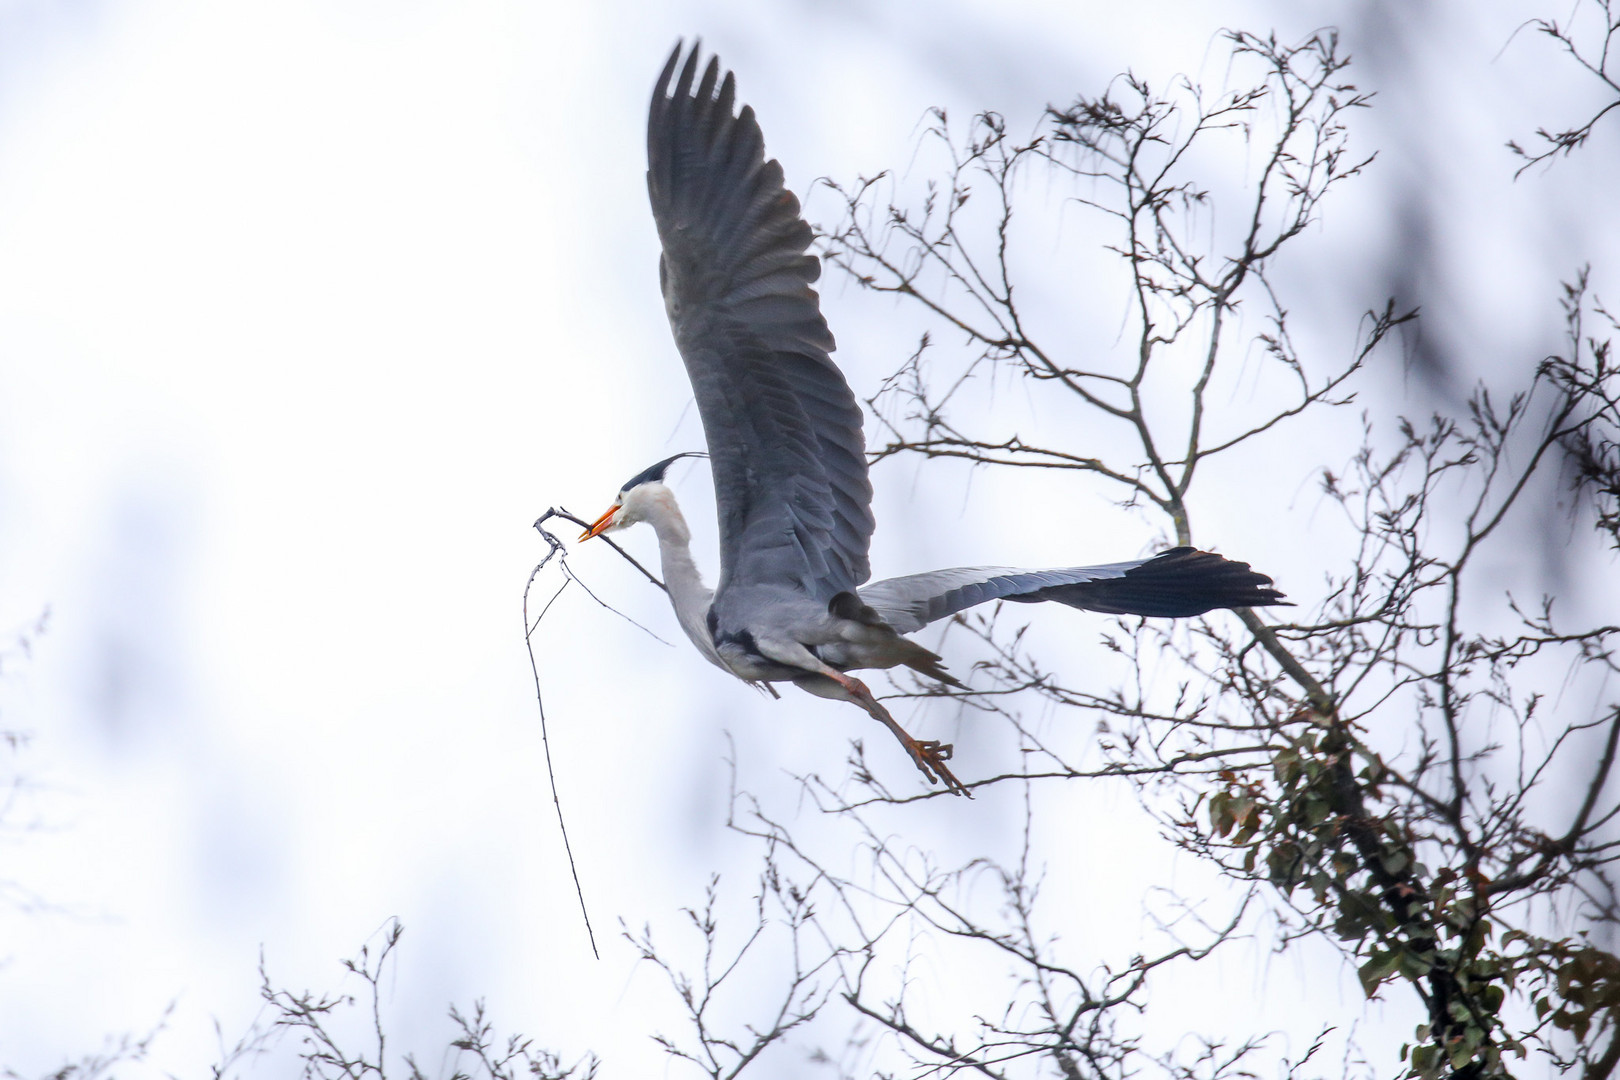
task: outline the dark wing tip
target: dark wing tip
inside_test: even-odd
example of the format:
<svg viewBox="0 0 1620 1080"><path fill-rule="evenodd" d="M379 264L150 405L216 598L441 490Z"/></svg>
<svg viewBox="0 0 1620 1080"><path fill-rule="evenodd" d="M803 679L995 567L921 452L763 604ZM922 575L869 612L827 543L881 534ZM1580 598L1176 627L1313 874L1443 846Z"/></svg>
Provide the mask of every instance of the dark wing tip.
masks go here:
<svg viewBox="0 0 1620 1080"><path fill-rule="evenodd" d="M685 39L678 39L667 59L656 84L651 101L650 116L655 118L674 102L693 96L692 89L697 77L698 63L702 48L702 38L693 38L689 49ZM718 77L719 67L719 56L712 56L698 94L703 99L712 96L713 84ZM680 63L684 52L685 64ZM702 88L706 84L707 92Z"/></svg>
<svg viewBox="0 0 1620 1080"><path fill-rule="evenodd" d="M654 100L667 97L669 82L675 70L676 66L685 47L684 39L677 39L675 46L668 57L660 75L654 93Z"/></svg>
<svg viewBox="0 0 1620 1080"><path fill-rule="evenodd" d="M1250 565L1189 547L1178 547L1162 552L1119 577L1057 587L1032 594L1027 599L1050 599L1104 613L1158 617L1192 617L1215 609L1289 605L1270 577L1253 570Z"/></svg>
<svg viewBox="0 0 1620 1080"><path fill-rule="evenodd" d="M1188 547L1176 547L1161 553L1143 566L1127 573L1122 581L1150 579L1171 607L1183 603L1189 608L1200 608L1187 614L1198 614L1219 608L1231 608L1290 605L1281 592L1276 589L1272 578L1253 570L1249 563L1227 559L1217 554Z"/></svg>

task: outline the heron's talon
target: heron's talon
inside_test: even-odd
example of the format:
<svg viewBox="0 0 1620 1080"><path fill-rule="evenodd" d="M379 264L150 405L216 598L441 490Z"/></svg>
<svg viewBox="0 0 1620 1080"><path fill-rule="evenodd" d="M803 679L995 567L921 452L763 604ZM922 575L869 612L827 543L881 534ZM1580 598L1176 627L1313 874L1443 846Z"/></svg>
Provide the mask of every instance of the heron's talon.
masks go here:
<svg viewBox="0 0 1620 1080"><path fill-rule="evenodd" d="M912 740L906 743L906 747L918 766L930 783L943 783L947 790L953 794L971 797L971 793L944 763L952 756L953 744L944 744L936 740Z"/></svg>

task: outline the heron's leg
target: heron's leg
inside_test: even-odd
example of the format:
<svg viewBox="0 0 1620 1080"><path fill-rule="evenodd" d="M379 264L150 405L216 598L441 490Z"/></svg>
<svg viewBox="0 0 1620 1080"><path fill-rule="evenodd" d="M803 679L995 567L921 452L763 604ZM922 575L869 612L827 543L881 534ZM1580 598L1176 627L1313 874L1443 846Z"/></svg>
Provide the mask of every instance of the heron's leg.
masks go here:
<svg viewBox="0 0 1620 1080"><path fill-rule="evenodd" d="M820 677L833 682L842 693L837 695L858 705L892 732L930 783L942 782L950 793L971 797L970 791L954 775L945 763L952 753L952 746L935 740L917 740L907 733L861 681L824 665ZM798 681L803 688L823 696L832 696L813 686L814 675Z"/></svg>
<svg viewBox="0 0 1620 1080"><path fill-rule="evenodd" d="M800 642L756 635L756 646L761 654L772 660L805 671L808 677L797 681L812 693L821 693L814 683L817 676L832 682L843 694L822 694L822 696L845 696L889 728L930 783L942 782L950 793L971 796L966 786L957 779L944 762L951 756L952 746L933 740L917 740L906 733L861 681L847 675L824 662Z"/></svg>

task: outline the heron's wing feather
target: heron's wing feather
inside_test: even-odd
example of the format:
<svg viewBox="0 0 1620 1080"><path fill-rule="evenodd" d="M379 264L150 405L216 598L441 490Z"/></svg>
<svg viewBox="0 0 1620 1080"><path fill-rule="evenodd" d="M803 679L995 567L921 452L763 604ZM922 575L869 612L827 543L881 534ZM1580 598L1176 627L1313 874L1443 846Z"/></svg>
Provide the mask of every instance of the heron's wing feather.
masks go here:
<svg viewBox="0 0 1620 1080"><path fill-rule="evenodd" d="M648 189L662 245L661 282L674 335L690 376L711 459L720 523L721 571L716 600L740 585L788 585L822 602L869 577L868 548L873 525L860 408L829 354L835 347L811 285L819 275L819 260L805 252L813 238L777 162L764 160L762 134L750 107L734 115L734 80L712 59L699 75L697 47L681 63L679 45L662 73L650 107Z"/></svg>
<svg viewBox="0 0 1620 1080"><path fill-rule="evenodd" d="M1107 613L1170 617L1192 616L1223 607L1266 606L1285 602L1270 578L1252 570L1249 565L1183 546L1149 558L1096 566L1045 570L1023 570L995 567L945 569L877 582L859 590L860 597L897 631L905 634L972 606L999 599L1027 602L1055 601L1079 608Z"/></svg>

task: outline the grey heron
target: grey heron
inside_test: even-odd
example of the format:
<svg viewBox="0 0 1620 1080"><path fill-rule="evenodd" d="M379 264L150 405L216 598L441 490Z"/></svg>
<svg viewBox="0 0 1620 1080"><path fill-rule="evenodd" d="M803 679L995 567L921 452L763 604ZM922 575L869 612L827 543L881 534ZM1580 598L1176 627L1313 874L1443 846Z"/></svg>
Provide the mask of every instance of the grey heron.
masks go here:
<svg viewBox="0 0 1620 1080"><path fill-rule="evenodd" d="M735 111L735 78L713 58L700 71L699 48L676 45L656 85L648 121L648 190L662 249L659 273L667 314L690 379L706 438L719 516L720 570L716 588L705 586L691 555L689 530L664 475L677 454L633 476L580 540L646 522L656 531L666 587L680 626L704 658L747 683L790 681L812 694L856 703L895 735L929 782L969 794L946 764L951 746L910 736L851 670L905 667L958 688L936 653L903 636L969 607L997 599L1024 602L1054 601L1095 612L1172 617L1285 602L1269 578L1238 562L1187 547L1106 565L1043 570L974 567L939 570L869 583L868 546L874 527L860 407L830 353L836 348L813 289L821 264L808 250L813 236L776 160L766 160L762 132L750 106Z"/></svg>

